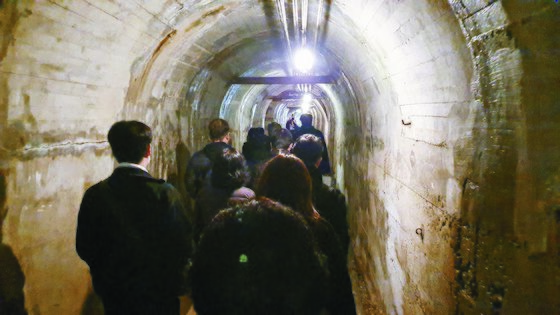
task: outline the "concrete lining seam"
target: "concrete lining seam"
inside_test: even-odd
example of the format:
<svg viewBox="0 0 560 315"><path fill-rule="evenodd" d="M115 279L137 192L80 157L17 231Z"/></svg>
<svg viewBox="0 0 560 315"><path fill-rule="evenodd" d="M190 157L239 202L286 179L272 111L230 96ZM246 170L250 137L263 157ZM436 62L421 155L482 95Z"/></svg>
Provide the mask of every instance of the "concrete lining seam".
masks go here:
<svg viewBox="0 0 560 315"><path fill-rule="evenodd" d="M385 170L383 166L382 166L377 163L373 162L372 164L377 167L383 170L384 175L387 175L400 184L404 187L408 189L426 202L433 206L435 208L439 210L444 213L448 213L442 208L441 208L422 195L414 189L403 182Z"/></svg>
<svg viewBox="0 0 560 315"><path fill-rule="evenodd" d="M144 31L138 29L118 18L112 14L95 5L91 3L87 0L82 0L85 2L90 6L112 17L127 27L135 30L141 33L146 35L151 38L159 42L159 38L156 37L151 35L151 34ZM71 12L75 13L75 12L71 10L64 7L63 7ZM95 24L95 21L90 21ZM82 15L77 14L80 16Z"/></svg>
<svg viewBox="0 0 560 315"><path fill-rule="evenodd" d="M498 0L494 0L494 1L488 3L487 5L480 8L462 18L463 21L471 17L488 8L498 3ZM468 9L464 4L462 1L460 1L461 4L467 11Z"/></svg>
<svg viewBox="0 0 560 315"><path fill-rule="evenodd" d="M100 146L98 147L106 146L108 145L108 141L104 140L101 140L97 141L93 141L71 142L62 142L50 144L45 144L35 147L24 147L21 151L25 152L41 150L47 150L61 148L77 146Z"/></svg>
<svg viewBox="0 0 560 315"><path fill-rule="evenodd" d="M153 16L155 18L161 23L166 26L170 28L174 28L168 24L163 21L162 20L159 15L152 12L147 9L138 2L139 1L133 0L134 4L135 3L145 11L149 14Z"/></svg>
<svg viewBox="0 0 560 315"><path fill-rule="evenodd" d="M70 83L82 85L99 87L118 90L123 89L127 88L123 86L122 87L118 87L106 85L102 85L90 83L76 81L68 80L63 80L59 79L40 76L32 74L18 73L10 71L8 71L0 70L0 74L25 76L40 79L47 80Z"/></svg>

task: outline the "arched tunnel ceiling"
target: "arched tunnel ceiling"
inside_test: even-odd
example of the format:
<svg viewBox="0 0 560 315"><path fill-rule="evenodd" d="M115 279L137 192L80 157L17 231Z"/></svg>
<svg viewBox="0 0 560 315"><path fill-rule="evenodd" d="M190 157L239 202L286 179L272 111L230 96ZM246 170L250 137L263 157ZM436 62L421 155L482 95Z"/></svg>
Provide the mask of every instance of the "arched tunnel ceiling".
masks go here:
<svg viewBox="0 0 560 315"><path fill-rule="evenodd" d="M250 99L251 95L259 98L262 93L254 91L250 94L245 86L237 90L238 95L231 98L226 97L232 79L239 76L281 76L290 75L290 63L286 40L276 8L271 1L250 2L227 1L217 4L210 2L197 3L192 9L180 11L173 15L174 26L152 52L137 60L133 69L131 87L128 91L127 104L134 104L131 110L137 112L153 98L158 99L165 95L180 96L177 85L169 85L169 81L182 81L188 84L187 102L199 112L199 118L222 115L234 115L227 118L240 127L238 138L254 122L248 117L239 117L239 113L253 113L252 105L262 103L257 99ZM323 2L322 14L319 18L320 28L314 30L312 26L317 19L317 7L311 6L309 12L309 37L313 38L317 32L318 44L316 48L323 62L315 69L314 75L325 75L340 71L346 80L342 82L342 90L330 91L331 101L325 103L335 115L329 115L334 125L337 117L339 122L344 121L346 112L355 112L355 99L347 96L357 94L352 90L356 86L361 87L365 81L379 89L378 74L384 72L378 52L371 50L365 38L358 32L352 18L346 15L353 13L340 10L337 6L346 6L343 2L326 7L328 2ZM228 100L238 98L237 102L223 103ZM199 128L194 122L191 131ZM163 16L157 20L166 20ZM353 52L349 59L348 52ZM258 86L252 89L263 89ZM292 89L287 86L283 89ZM211 96L208 91L213 91Z"/></svg>
<svg viewBox="0 0 560 315"><path fill-rule="evenodd" d="M290 63L287 44L276 9L267 1L262 1L258 4L238 1L229 1L214 5L197 5L196 10L180 12L174 19L179 22L157 48L150 58L146 58L143 63L136 64L145 66L142 70L151 74L160 72L160 76L182 76L188 80L204 69L212 72L212 76L227 82L236 77L246 75L290 75ZM322 75L337 71L347 72L346 76L355 79L358 84L363 74L368 72L363 70L374 66L369 73L381 73L383 69L379 67L379 60L369 47L361 34L357 33L353 20L336 7L343 4L333 4L327 21L320 17L321 24L319 40L316 49L325 61L313 74ZM170 59L186 66L174 68L174 63L165 62L155 72L152 63L156 58L167 61ZM311 7L309 11L310 21L316 21L316 8ZM313 27L310 23L309 37L314 37ZM160 52L166 50L167 58L161 58ZM200 76L199 80L207 80L207 76ZM348 58L348 51L352 51L352 58ZM291 46L296 45L291 38ZM197 85L197 81L190 84ZM196 12L196 17L191 12Z"/></svg>
<svg viewBox="0 0 560 315"><path fill-rule="evenodd" d="M358 90L351 92L361 96L360 90L365 84L378 91L386 88L388 93L395 93L405 97L419 92L407 93L410 80L422 80L426 87L439 84L433 73L447 73L445 67L468 62L469 57L463 42L457 43L457 34L461 31L447 3L432 4L423 2L403 10L402 5L398 11L373 1L366 2L371 11L360 7L361 1L334 1L327 11L327 0L322 12L329 11L328 20L321 20L320 34L317 48L330 68L321 71L340 70L350 82L349 87ZM222 1L218 4L208 1L182 4L189 10L174 11L162 5L160 15L156 15L159 20L166 20L165 14L173 17L173 30L167 29L167 36L143 62L136 62L136 69L151 76L152 80L142 79L140 89L133 86L132 91L144 90L144 94L151 89L144 89L145 81L183 77L191 85L191 93L207 81L215 79L221 80L221 97L225 96L229 83L233 78L249 74L253 76L277 74L287 75L289 64L287 47L280 19L272 1L247 2L239 1ZM406 39L412 43L441 43L441 45L409 45L403 49L397 46L403 41L399 34L411 33L405 27L418 27L417 31L412 33L414 37ZM466 89L459 82L468 82L468 77L456 78L458 73L450 72L446 79L449 83L448 89ZM317 7L311 6L309 12L309 37L314 38L313 22L317 19ZM441 28L431 28L426 33L421 22L429 19L443 20ZM443 92L441 101L457 100L457 92L451 91L448 96ZM440 59L435 64L443 69L421 69L424 64L433 67L433 58ZM416 75L411 75L409 70L414 67L419 68ZM219 97L210 102L215 105L221 103ZM456 52L463 46L463 57ZM456 28L449 36L449 26ZM151 95L160 95L162 91L156 92L151 91ZM218 113L220 108L213 108L213 112ZM161 90L157 83L153 88ZM138 99L128 97L131 102ZM461 100L468 99L464 94Z"/></svg>

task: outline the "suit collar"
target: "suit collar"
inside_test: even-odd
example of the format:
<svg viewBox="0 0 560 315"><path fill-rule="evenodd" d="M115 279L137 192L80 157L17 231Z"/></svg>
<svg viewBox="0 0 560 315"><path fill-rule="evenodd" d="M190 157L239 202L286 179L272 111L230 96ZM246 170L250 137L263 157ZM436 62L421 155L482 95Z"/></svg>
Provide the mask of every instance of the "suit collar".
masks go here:
<svg viewBox="0 0 560 315"><path fill-rule="evenodd" d="M147 173L148 173L147 169L143 166L138 164L125 162L120 162L117 167L122 167L137 168L142 170Z"/></svg>
<svg viewBox="0 0 560 315"><path fill-rule="evenodd" d="M125 175L139 177L143 177L149 179L154 179L148 172L138 167L123 166L119 165L114 171L114 174Z"/></svg>

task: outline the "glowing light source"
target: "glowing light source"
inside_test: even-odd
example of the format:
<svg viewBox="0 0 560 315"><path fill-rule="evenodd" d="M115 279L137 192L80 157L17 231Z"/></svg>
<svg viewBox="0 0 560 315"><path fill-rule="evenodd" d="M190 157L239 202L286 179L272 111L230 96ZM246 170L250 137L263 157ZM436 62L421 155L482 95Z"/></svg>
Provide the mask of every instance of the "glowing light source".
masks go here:
<svg viewBox="0 0 560 315"><path fill-rule="evenodd" d="M294 67L299 71L305 73L309 72L313 67L315 61L315 57L312 51L306 48L300 48L294 52Z"/></svg>
<svg viewBox="0 0 560 315"><path fill-rule="evenodd" d="M300 103L301 111L304 113L308 113L311 107L313 98L311 94L307 93L303 95L301 99L301 105Z"/></svg>

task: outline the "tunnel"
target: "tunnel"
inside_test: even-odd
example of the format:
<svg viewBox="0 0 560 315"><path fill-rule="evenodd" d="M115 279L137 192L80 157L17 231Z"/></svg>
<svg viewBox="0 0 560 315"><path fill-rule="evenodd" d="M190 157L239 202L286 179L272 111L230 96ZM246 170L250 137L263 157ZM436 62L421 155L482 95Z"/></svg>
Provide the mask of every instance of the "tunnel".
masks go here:
<svg viewBox="0 0 560 315"><path fill-rule="evenodd" d="M91 282L87 266L75 253L76 217L85 189L110 175L116 165L106 138L109 127L118 120L141 120L153 128L154 138L150 174L167 180L185 194L183 179L188 158L208 142L207 125L212 118L225 118L232 126L233 146L241 149L248 129L301 114L300 95L309 93L314 124L325 133L333 168L332 182L346 194L351 241L349 263L358 314L560 314L560 34L560 5L558 1L492 0L125 0L0 0L0 314L9 314L7 307L31 314L93 314ZM312 49L316 59L309 73L300 73L291 62L296 49L303 45Z"/></svg>

